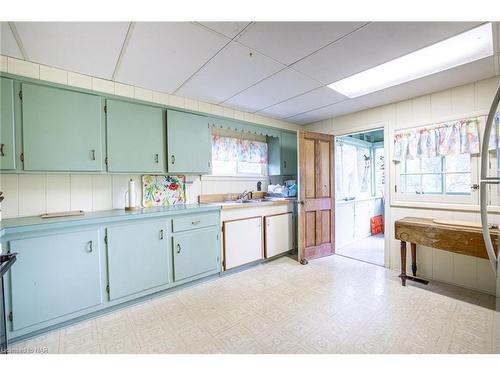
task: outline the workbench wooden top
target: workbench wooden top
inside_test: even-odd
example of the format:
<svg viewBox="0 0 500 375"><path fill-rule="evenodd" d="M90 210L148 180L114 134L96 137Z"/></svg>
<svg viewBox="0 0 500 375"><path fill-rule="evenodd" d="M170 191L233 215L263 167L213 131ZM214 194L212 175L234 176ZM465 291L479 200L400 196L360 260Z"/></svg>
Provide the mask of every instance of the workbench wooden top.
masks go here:
<svg viewBox="0 0 500 375"><path fill-rule="evenodd" d="M465 255L473 256L488 259L481 228L462 225L455 225L439 223L434 222L432 218L407 217L395 221L395 238L399 240ZM490 231L495 250L498 254L498 238L500 235L500 230L496 229L491 229Z"/></svg>

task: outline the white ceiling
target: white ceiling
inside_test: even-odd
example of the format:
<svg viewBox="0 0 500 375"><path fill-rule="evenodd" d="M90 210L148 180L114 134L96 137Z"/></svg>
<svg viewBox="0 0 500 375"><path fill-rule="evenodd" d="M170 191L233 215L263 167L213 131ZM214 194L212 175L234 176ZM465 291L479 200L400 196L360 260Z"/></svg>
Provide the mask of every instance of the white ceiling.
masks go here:
<svg viewBox="0 0 500 375"><path fill-rule="evenodd" d="M411 52L469 29L481 23L461 22L370 22L175 22L101 23L17 22L13 23L1 22L0 53L7 55L90 75L231 107L300 124L304 124L416 96L493 76L498 73L494 57L488 58L354 99L349 99L324 86L337 80ZM497 37L497 55L500 50L500 27L494 27ZM18 40L24 48L24 55L19 45ZM17 31L18 41L13 37Z"/></svg>

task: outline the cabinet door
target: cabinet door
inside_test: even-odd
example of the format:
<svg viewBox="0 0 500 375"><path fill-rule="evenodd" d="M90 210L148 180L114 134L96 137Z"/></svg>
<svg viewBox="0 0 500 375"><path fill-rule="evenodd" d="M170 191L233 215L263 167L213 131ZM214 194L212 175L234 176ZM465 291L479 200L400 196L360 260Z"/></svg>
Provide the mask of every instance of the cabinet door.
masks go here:
<svg viewBox="0 0 500 375"><path fill-rule="evenodd" d="M26 84L22 84L22 118L23 140L24 170L49 171L102 171L102 105L100 96L80 93L61 89Z"/></svg>
<svg viewBox="0 0 500 375"><path fill-rule="evenodd" d="M211 171L211 141L208 117L187 113L167 110L167 129L168 173L190 173L209 174Z"/></svg>
<svg viewBox="0 0 500 375"><path fill-rule="evenodd" d="M174 278L175 282L195 276L211 272L215 273L219 271L219 260L218 231L217 227L203 229L190 231L174 234L173 239L174 267Z"/></svg>
<svg viewBox="0 0 500 375"><path fill-rule="evenodd" d="M281 137L275 137L267 136L268 152L268 172L270 176L281 175L282 167L282 162L281 141Z"/></svg>
<svg viewBox="0 0 500 375"><path fill-rule="evenodd" d="M262 246L262 217L256 217L247 219L224 222L224 264L226 270L257 260L262 259L263 255Z"/></svg>
<svg viewBox="0 0 500 375"><path fill-rule="evenodd" d="M10 241L10 250L18 253L17 260L11 271L11 286L13 321L14 330L20 329L87 308L101 304L102 300L101 268L98 235L98 230L88 230L69 233Z"/></svg>
<svg viewBox="0 0 500 375"><path fill-rule="evenodd" d="M106 100L106 110L108 172L165 172L165 111L160 108L113 100Z"/></svg>
<svg viewBox="0 0 500 375"><path fill-rule="evenodd" d="M285 213L287 214L282 214L265 217L265 257L268 258L284 253L294 248L294 241L293 218L292 213Z"/></svg>
<svg viewBox="0 0 500 375"><path fill-rule="evenodd" d="M297 175L297 137L295 133L282 132L281 135L282 168L282 175Z"/></svg>
<svg viewBox="0 0 500 375"><path fill-rule="evenodd" d="M11 79L1 78L0 81L1 87L0 100L1 98L0 105L1 110L0 113L0 169L6 170L15 169L15 149L14 104L14 93L13 82Z"/></svg>
<svg viewBox="0 0 500 375"><path fill-rule="evenodd" d="M110 299L113 300L169 283L170 266L166 222L161 221L130 224L107 228L107 239L109 290Z"/></svg>

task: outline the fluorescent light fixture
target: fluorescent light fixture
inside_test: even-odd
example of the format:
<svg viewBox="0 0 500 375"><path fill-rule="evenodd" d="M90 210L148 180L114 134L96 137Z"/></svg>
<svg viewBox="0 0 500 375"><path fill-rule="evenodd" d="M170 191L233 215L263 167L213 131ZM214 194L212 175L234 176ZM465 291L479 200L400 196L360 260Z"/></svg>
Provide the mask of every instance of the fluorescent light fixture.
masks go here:
<svg viewBox="0 0 500 375"><path fill-rule="evenodd" d="M350 98L354 98L430 75L493 55L492 23L485 24L442 41L351 76L328 85L332 89Z"/></svg>

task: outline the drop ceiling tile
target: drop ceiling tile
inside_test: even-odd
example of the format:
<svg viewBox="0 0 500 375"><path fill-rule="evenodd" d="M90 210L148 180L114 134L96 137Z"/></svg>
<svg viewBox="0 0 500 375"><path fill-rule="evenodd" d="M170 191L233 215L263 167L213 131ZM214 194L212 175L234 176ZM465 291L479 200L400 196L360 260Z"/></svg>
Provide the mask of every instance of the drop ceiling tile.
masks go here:
<svg viewBox="0 0 500 375"><path fill-rule="evenodd" d="M245 30L237 39L237 41L279 61L288 65L312 53L362 26L365 23L359 22L256 22Z"/></svg>
<svg viewBox="0 0 500 375"><path fill-rule="evenodd" d="M15 22L16 27L29 59L35 62L72 71L86 74L102 78L110 79L115 67L128 27L128 23L122 22Z"/></svg>
<svg viewBox="0 0 500 375"><path fill-rule="evenodd" d="M327 87L321 87L267 108L259 112L260 114L277 118L284 118L322 107L342 101L348 98Z"/></svg>
<svg viewBox="0 0 500 375"><path fill-rule="evenodd" d="M277 73L238 94L223 103L226 105L241 110L253 112L260 110L287 99L321 86L321 84L314 80L292 69L288 68Z"/></svg>
<svg viewBox="0 0 500 375"><path fill-rule="evenodd" d="M23 59L22 55L16 41L7 22L0 22L0 54L8 56Z"/></svg>
<svg viewBox="0 0 500 375"><path fill-rule="evenodd" d="M333 117L339 116L344 114L363 110L369 108L355 99L350 99L342 102L336 103L319 109L296 115L285 120L288 121L300 124L306 124L314 122Z"/></svg>
<svg viewBox="0 0 500 375"><path fill-rule="evenodd" d="M228 38L194 23L184 22L139 22L135 26L127 48L118 71L116 79L122 82L155 90L172 93L187 79L229 42Z"/></svg>
<svg viewBox="0 0 500 375"><path fill-rule="evenodd" d="M416 97L477 81L489 78L495 76L495 62L494 55L474 62L463 65L419 79L370 94L355 98L366 106L373 107L404 100L410 98Z"/></svg>
<svg viewBox="0 0 500 375"><path fill-rule="evenodd" d="M470 29L479 24L470 22L374 22L356 31L293 65L294 68L326 84L334 82L338 80L388 61Z"/></svg>
<svg viewBox="0 0 500 375"><path fill-rule="evenodd" d="M227 46L199 71L176 92L176 94L214 103L222 102L259 81L286 67L269 58L236 42L232 42Z"/></svg>
<svg viewBox="0 0 500 375"><path fill-rule="evenodd" d="M247 26L251 22L200 22L200 24L228 37L232 39Z"/></svg>

